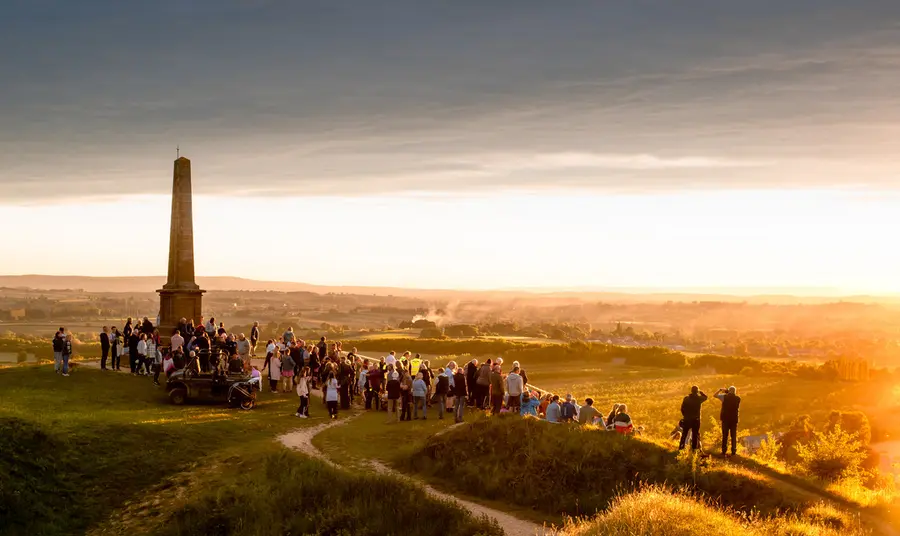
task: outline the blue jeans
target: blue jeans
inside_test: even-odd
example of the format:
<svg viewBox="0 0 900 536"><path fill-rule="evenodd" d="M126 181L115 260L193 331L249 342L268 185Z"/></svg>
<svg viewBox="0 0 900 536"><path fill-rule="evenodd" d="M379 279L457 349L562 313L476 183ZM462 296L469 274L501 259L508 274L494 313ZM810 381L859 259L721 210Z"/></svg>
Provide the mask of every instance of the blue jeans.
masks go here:
<svg viewBox="0 0 900 536"><path fill-rule="evenodd" d="M61 370L62 364L62 352L54 352L54 356L55 372L59 372Z"/></svg>
<svg viewBox="0 0 900 536"><path fill-rule="evenodd" d="M62 373L64 374L68 374L68 367L69 357L71 357L67 354L62 354L61 358L62 360Z"/></svg>
<svg viewBox="0 0 900 536"><path fill-rule="evenodd" d="M422 417L424 420L427 416L427 409L426 398L423 396L414 396L414 401L413 420L418 419L418 415L420 404L422 408Z"/></svg>
<svg viewBox="0 0 900 536"><path fill-rule="evenodd" d="M461 396L457 396L455 400L454 409L455 422L458 423L463 422L463 415L467 400L466 401L466 397Z"/></svg>

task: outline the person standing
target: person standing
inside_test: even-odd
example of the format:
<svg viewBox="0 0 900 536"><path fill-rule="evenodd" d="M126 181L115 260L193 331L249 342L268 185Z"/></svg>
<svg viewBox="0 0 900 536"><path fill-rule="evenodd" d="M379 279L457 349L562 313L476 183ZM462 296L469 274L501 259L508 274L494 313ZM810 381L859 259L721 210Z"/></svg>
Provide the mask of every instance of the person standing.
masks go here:
<svg viewBox="0 0 900 536"><path fill-rule="evenodd" d="M67 377L69 376L68 372L69 368L69 361L73 354L73 336L71 332L67 334L63 340L62 353L62 376Z"/></svg>
<svg viewBox="0 0 900 536"><path fill-rule="evenodd" d="M174 364L177 361L182 367L184 365L183 360L185 339L178 328L174 329L170 339L170 353Z"/></svg>
<svg viewBox="0 0 900 536"><path fill-rule="evenodd" d="M281 365L281 376L282 392L286 393L290 391L293 384L293 380L295 363L289 352L283 352L283 359Z"/></svg>
<svg viewBox="0 0 900 536"><path fill-rule="evenodd" d="M149 367L147 367L147 335L141 332L137 347L137 360L136 365L134 368L138 374L142 374L142 365L149 373Z"/></svg>
<svg viewBox="0 0 900 536"><path fill-rule="evenodd" d="M113 326L110 331L110 348L111 356L110 369L116 371L120 371L120 334L117 328Z"/></svg>
<svg viewBox="0 0 900 536"><path fill-rule="evenodd" d="M251 368L251 353L252 345L250 341L248 341L244 333L240 333L236 345L236 350L239 357L242 362L243 369L245 372L249 372Z"/></svg>
<svg viewBox="0 0 900 536"><path fill-rule="evenodd" d="M138 359L139 354L138 349L138 345L140 341L140 337L137 330L135 330L129 326L125 326L129 329L129 334L127 337L127 341L129 353L129 360L130 370L133 375L137 373Z"/></svg>
<svg viewBox="0 0 900 536"><path fill-rule="evenodd" d="M475 404L478 409L485 409L485 403L489 397L491 381L492 368L492 362L489 358L478 370L476 382Z"/></svg>
<svg viewBox="0 0 900 536"><path fill-rule="evenodd" d="M502 408L505 392L504 383L501 371L500 365L494 365L490 377L490 387L491 391L490 396L492 415L499 415Z"/></svg>
<svg viewBox="0 0 900 536"><path fill-rule="evenodd" d="M334 372L330 372L323 387L325 391L325 402L329 413L330 419L335 420L338 414L338 403L339 395L338 393L340 386Z"/></svg>
<svg viewBox="0 0 900 536"><path fill-rule="evenodd" d="M317 345L319 358L323 363L328 357L328 345L326 341L326 337L322 336L318 344Z"/></svg>
<svg viewBox="0 0 900 536"><path fill-rule="evenodd" d="M701 422L701 406L708 398L706 394L699 390L699 386L692 386L690 394L684 398L681 407L681 411L684 422L683 431L679 446L679 450L684 450L688 431L691 433L691 450L695 451L698 447Z"/></svg>
<svg viewBox="0 0 900 536"><path fill-rule="evenodd" d="M55 371L57 374L61 373L62 367L62 354L65 341L65 328L61 327L55 334L52 343L54 358Z"/></svg>
<svg viewBox="0 0 900 536"><path fill-rule="evenodd" d="M401 368L399 371L401 377L400 381L401 401L401 421L408 421L412 420L412 413L411 409L412 397L412 387L413 381L408 371Z"/></svg>
<svg viewBox="0 0 900 536"><path fill-rule="evenodd" d="M100 334L101 354L101 370L107 370L107 363L109 355L110 349L110 342L109 331L107 326L103 326Z"/></svg>
<svg viewBox="0 0 900 536"><path fill-rule="evenodd" d="M419 372L412 384L412 393L414 404L413 419L418 420L419 408L422 407L422 418L424 421L427 417L427 406L426 402L427 386L423 378L423 373Z"/></svg>
<svg viewBox="0 0 900 536"><path fill-rule="evenodd" d="M507 406L510 412L517 414L520 414L521 401L521 397L524 390L524 383L522 378L519 374L519 369L518 365L514 365L512 372L506 377L507 401Z"/></svg>
<svg viewBox="0 0 900 536"><path fill-rule="evenodd" d="M155 386L160 386L159 377L162 370L162 358L157 341L156 337L151 335L146 342L146 358L150 368L154 375L153 382Z"/></svg>
<svg viewBox="0 0 900 536"><path fill-rule="evenodd" d="M251 357L256 357L255 350L260 337L259 322L255 321L251 329L250 338L250 353Z"/></svg>
<svg viewBox="0 0 900 536"><path fill-rule="evenodd" d="M446 407L446 400L447 396L450 391L450 378L447 373L446 369L442 369L440 374L436 378L434 389L434 396L433 403L437 404L438 412L438 418L443 420Z"/></svg>
<svg viewBox="0 0 900 536"><path fill-rule="evenodd" d="M127 342L129 340L133 331L132 322L132 318L128 317L126 321L125 327L123 329L122 335Z"/></svg>
<svg viewBox="0 0 900 536"><path fill-rule="evenodd" d="M308 418L309 400L310 389L309 382L310 371L308 367L303 367L301 370L297 379L297 385L296 389L297 393L300 398L300 403L295 416L302 418Z"/></svg>
<svg viewBox="0 0 900 536"><path fill-rule="evenodd" d="M467 396L470 392L467 388L467 376L461 368L457 368L453 376L453 390L455 395L454 408L454 419L456 423L463 423L464 411L467 401Z"/></svg>
<svg viewBox="0 0 900 536"><path fill-rule="evenodd" d="M395 371L393 365L388 365L385 372L387 381L386 386L388 419L388 423L401 421L401 385L399 372Z"/></svg>
<svg viewBox="0 0 900 536"><path fill-rule="evenodd" d="M477 392L477 386L476 382L478 375L479 368L478 368L478 359L472 359L466 366L466 380L468 400L468 406L474 406Z"/></svg>
<svg viewBox="0 0 900 536"><path fill-rule="evenodd" d="M722 404L720 415L722 431L722 455L726 457L728 440L729 434L731 439L731 455L736 456L736 436L741 398L736 393L736 387L732 386L726 389L722 388L715 393L714 397L720 400Z"/></svg>

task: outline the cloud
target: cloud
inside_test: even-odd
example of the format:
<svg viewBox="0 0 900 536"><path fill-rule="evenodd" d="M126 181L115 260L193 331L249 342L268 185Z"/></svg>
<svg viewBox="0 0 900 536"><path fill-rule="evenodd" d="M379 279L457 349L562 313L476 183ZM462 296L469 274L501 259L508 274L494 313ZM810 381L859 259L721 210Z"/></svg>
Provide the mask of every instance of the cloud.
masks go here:
<svg viewBox="0 0 900 536"><path fill-rule="evenodd" d="M0 200L14 201L168 192L175 145L195 161L195 189L205 193L255 195L338 195L534 188L644 189L794 187L895 187L891 172L900 164L893 141L900 135L900 95L895 90L900 70L900 4L863 0L851 6L837 0L706 2L573 3L562 6L524 0L512 8L503 3L394 0L385 3L245 0L182 2L169 0L137 5L101 0L80 3L15 1L0 24L0 71L14 73L0 89Z"/></svg>

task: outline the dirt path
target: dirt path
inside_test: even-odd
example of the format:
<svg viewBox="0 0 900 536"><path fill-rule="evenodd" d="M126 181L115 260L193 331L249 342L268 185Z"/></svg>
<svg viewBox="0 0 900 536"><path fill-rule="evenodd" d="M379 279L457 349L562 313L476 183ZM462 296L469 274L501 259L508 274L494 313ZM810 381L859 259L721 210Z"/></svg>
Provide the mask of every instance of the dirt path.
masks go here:
<svg viewBox="0 0 900 536"><path fill-rule="evenodd" d="M369 465L378 473L391 475L408 480L421 487L431 496L444 500L455 502L477 517L484 515L491 519L496 520L508 536L546 536L557 535L555 531L530 522L521 520L509 514L480 505L439 491L417 479L403 475L377 461L369 461ZM347 424L362 413L357 413L348 418L311 427L298 429L278 437L278 439L283 445L335 466L326 456L313 445L312 440L316 435L331 427Z"/></svg>

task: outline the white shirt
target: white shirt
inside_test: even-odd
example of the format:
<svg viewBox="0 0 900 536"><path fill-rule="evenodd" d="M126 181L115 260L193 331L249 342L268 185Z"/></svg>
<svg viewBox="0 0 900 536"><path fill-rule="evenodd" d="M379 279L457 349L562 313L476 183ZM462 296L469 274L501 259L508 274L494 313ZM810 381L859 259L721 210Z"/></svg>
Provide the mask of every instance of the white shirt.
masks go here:
<svg viewBox="0 0 900 536"><path fill-rule="evenodd" d="M137 353L140 355L146 355L147 351L147 346L146 341L142 340L138 342L137 347Z"/></svg>
<svg viewBox="0 0 900 536"><path fill-rule="evenodd" d="M396 357L393 355L388 355L385 359L386 366L387 365L394 365L396 362Z"/></svg>
<svg viewBox="0 0 900 536"><path fill-rule="evenodd" d="M269 353L274 353L276 346L274 343L270 343L266 348L267 355Z"/></svg>

